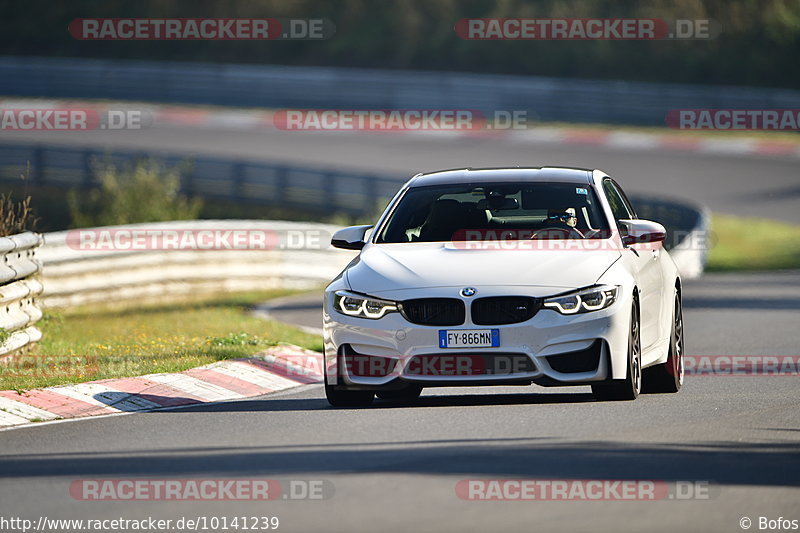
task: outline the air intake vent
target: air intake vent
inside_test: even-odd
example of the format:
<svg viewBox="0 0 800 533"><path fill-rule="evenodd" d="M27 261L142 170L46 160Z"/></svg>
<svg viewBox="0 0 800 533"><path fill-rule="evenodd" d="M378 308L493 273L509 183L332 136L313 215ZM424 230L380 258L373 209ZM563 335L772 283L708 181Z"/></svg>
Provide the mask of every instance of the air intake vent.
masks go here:
<svg viewBox="0 0 800 533"><path fill-rule="evenodd" d="M401 303L399 308L403 316L410 322L421 325L440 326L454 326L463 324L465 321L466 310L463 301L457 299L447 298L424 298L420 299L407 300Z"/></svg>
<svg viewBox="0 0 800 533"><path fill-rule="evenodd" d="M597 340L584 350L548 356L546 359L553 370L562 373L575 373L595 371L598 368L602 351L602 342Z"/></svg>
<svg viewBox="0 0 800 533"><path fill-rule="evenodd" d="M474 301L471 310L473 323L479 325L499 325L523 322L533 317L542 305L537 298L517 296L502 296L481 298Z"/></svg>

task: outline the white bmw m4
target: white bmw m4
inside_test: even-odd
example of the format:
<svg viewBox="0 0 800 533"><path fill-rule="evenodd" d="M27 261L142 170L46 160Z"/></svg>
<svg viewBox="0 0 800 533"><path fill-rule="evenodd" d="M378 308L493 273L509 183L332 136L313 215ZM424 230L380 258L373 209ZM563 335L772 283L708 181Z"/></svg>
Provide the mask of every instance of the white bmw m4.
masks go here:
<svg viewBox="0 0 800 533"><path fill-rule="evenodd" d="M639 219L623 191L615 181L599 170L546 167L449 170L416 175L399 190L375 226L348 227L333 234L332 246L361 252L326 288L324 306L325 388L328 401L335 406L368 405L377 398L414 400L425 387L481 385L590 385L597 400L634 400L642 392L678 392L683 382L683 331L680 275L663 244L667 230L656 222Z"/></svg>

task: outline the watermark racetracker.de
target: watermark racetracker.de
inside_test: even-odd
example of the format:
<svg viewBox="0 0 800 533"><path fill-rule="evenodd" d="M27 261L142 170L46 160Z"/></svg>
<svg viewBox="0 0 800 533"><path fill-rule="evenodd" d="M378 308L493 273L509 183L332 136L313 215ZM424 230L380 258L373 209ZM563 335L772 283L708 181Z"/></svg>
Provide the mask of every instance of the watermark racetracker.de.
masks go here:
<svg viewBox="0 0 800 533"><path fill-rule="evenodd" d="M79 131L102 130L139 130L151 125L153 121L152 115L147 111L132 109L59 108L58 108L32 107L28 108L0 108L0 130L5 131Z"/></svg>
<svg viewBox="0 0 800 533"><path fill-rule="evenodd" d="M318 229L284 229L278 230L243 227L239 228L228 226L216 228L181 228L177 227L161 228L128 226L117 228L96 228L68 230L64 243L73 250L92 252L102 252L123 251L127 252L162 251L285 250L324 250L329 248L332 235L329 231Z"/></svg>
<svg viewBox="0 0 800 533"><path fill-rule="evenodd" d="M652 480L574 479L534 479L463 479L458 481L454 487L456 496L460 499L470 501L650 501L676 500L709 500L718 496L719 489L708 480L678 481Z"/></svg>
<svg viewBox="0 0 800 533"><path fill-rule="evenodd" d="M605 230L579 231L574 228L546 228L540 229L459 229L452 234L450 244L453 248L468 250L514 251L577 251L591 252L622 249L622 237L630 237L633 241L625 241L637 250L654 250L680 248L686 250L708 250L714 246L716 239L714 234L708 230L678 230L668 231L663 240L651 239L644 235L629 232L623 233L617 230Z"/></svg>
<svg viewBox="0 0 800 533"><path fill-rule="evenodd" d="M469 19L465 18L457 21L454 26L455 33L461 38L467 40L656 40L679 39L712 39L719 35L721 26L711 19L683 19L667 20L655 18L477 18Z"/></svg>
<svg viewBox="0 0 800 533"><path fill-rule="evenodd" d="M325 479L280 479L254 478L204 478L178 479L122 478L106 479L76 479L69 484L69 494L73 499L81 501L262 501L285 500L330 500L335 494L335 487L332 481Z"/></svg>
<svg viewBox="0 0 800 533"><path fill-rule="evenodd" d="M438 131L463 132L487 130L527 130L530 126L526 110L495 110L486 113L476 109L421 109L282 109L275 112L272 121L274 127L280 130L295 131L367 131L371 132L392 131Z"/></svg>
<svg viewBox="0 0 800 533"><path fill-rule="evenodd" d="M331 38L335 33L336 27L330 20L323 18L288 19L284 18L79 18L73 20L68 27L70 35L77 40L264 40L322 40Z"/></svg>
<svg viewBox="0 0 800 533"><path fill-rule="evenodd" d="M684 355L683 366L685 376L736 377L740 376L761 377L800 377L800 356L794 355Z"/></svg>
<svg viewBox="0 0 800 533"><path fill-rule="evenodd" d="M751 130L768 131L795 131L800 130L800 109L673 109L666 114L665 121L670 128L684 130L712 130L717 131L740 130L747 131Z"/></svg>

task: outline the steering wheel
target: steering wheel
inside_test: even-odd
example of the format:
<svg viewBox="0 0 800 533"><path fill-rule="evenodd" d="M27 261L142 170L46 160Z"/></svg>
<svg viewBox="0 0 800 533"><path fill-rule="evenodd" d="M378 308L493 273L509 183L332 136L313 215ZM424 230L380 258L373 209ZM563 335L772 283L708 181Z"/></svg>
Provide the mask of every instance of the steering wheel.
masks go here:
<svg viewBox="0 0 800 533"><path fill-rule="evenodd" d="M547 227L534 231L531 236L531 239L556 239L585 238L584 234L580 231L571 227L567 228L555 226Z"/></svg>

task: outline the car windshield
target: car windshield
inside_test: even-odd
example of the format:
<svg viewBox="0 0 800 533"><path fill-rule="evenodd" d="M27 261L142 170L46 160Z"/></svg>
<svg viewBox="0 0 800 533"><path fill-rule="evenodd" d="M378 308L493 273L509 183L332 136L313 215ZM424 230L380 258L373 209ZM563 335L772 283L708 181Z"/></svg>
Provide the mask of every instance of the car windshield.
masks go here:
<svg viewBox="0 0 800 533"><path fill-rule="evenodd" d="M565 239L608 238L609 228L593 189L585 183L522 182L518 183L472 183L413 187L405 193L377 237L376 243L434 242L467 240L477 232L503 232L503 239Z"/></svg>

